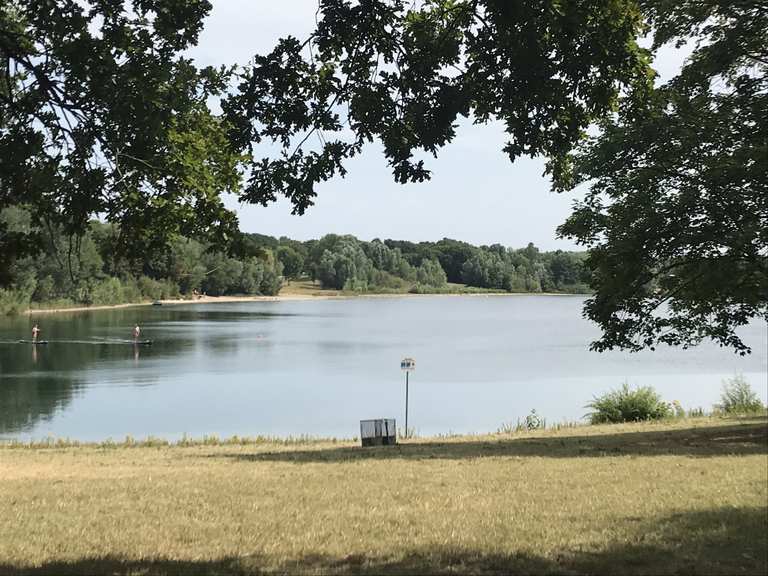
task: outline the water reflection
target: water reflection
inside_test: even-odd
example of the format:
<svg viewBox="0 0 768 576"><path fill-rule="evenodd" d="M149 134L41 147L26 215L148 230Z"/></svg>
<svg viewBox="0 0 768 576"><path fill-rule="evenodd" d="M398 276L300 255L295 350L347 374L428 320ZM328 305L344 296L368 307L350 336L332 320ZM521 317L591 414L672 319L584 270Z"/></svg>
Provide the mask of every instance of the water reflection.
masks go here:
<svg viewBox="0 0 768 576"><path fill-rule="evenodd" d="M402 418L403 384L398 362L405 356L415 356L419 367L411 380L410 418L421 433L490 431L535 409L551 422L581 417L591 396L627 381L632 385L654 385L667 400L679 399L685 407L710 406L718 400L721 380L741 371L765 399L768 337L763 323L745 329L755 354L744 359L710 345L686 351L663 349L651 354L591 353L586 349L597 330L581 318L582 298L522 296L505 298L397 298L144 307L35 317L50 344L42 347L17 342L28 335L32 318L0 319L0 437L38 437L50 434L82 439L155 435L173 438L183 435L307 434L354 436L360 418L388 416ZM136 323L152 346L137 346L129 339Z"/></svg>
<svg viewBox="0 0 768 576"><path fill-rule="evenodd" d="M160 380L157 374L141 374L142 360L160 360L176 356L193 338L163 338L161 327L165 318L187 317L187 322L194 321L195 313L169 310L161 314L149 314L142 308L100 312L41 316L36 320L43 328L48 345L35 345L17 342L28 333L30 319L23 317L11 318L0 323L0 434L30 431L41 423L50 421L57 412L65 411L80 388L114 384L145 387L158 384ZM161 340L153 347L136 345L130 340L131 326L140 321L147 326L146 334L151 338L153 331ZM87 382L86 374L106 369L110 370L95 382Z"/></svg>
<svg viewBox="0 0 768 576"><path fill-rule="evenodd" d="M57 411L66 409L80 386L76 380L65 377L50 376L33 372L27 376L3 376L0 385L0 433L28 432L32 430L41 421L50 420Z"/></svg>

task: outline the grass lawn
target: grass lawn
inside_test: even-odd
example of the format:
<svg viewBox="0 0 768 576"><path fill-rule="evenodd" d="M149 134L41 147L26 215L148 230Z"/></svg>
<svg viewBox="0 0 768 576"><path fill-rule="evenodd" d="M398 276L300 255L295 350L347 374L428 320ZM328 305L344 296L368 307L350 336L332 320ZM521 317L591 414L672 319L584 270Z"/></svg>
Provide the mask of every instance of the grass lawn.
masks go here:
<svg viewBox="0 0 768 576"><path fill-rule="evenodd" d="M269 442L142 446L0 447L0 574L147 574L378 573L717 574L766 574L768 570L768 423L764 417L738 420L702 418L665 423L584 427L509 435L411 440L395 447L361 448L350 442Z"/></svg>
<svg viewBox="0 0 768 576"><path fill-rule="evenodd" d="M344 292L339 290L325 289L320 286L320 284L307 279L301 279L284 282L279 292L279 296L345 296Z"/></svg>

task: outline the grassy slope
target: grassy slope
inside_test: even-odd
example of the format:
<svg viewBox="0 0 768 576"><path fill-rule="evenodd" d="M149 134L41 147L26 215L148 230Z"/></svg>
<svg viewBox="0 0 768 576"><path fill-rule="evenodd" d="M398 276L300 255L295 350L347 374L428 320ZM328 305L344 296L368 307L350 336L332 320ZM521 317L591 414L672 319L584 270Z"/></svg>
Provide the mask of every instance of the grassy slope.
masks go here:
<svg viewBox="0 0 768 576"><path fill-rule="evenodd" d="M409 294L410 285L401 289L376 288L369 291L361 291L338 290L327 288L322 288L319 282L314 282L308 279L301 279L284 283L278 296L312 296L335 297L347 297L373 295L386 295ZM509 295L510 293L503 290L473 287L463 284L449 283L442 289L431 289L427 290L422 294L494 294ZM519 293L523 294L537 294L535 293Z"/></svg>
<svg viewBox="0 0 768 576"><path fill-rule="evenodd" d="M343 296L345 292L336 290L324 289L319 285L309 280L296 280L284 283L279 292L279 296Z"/></svg>
<svg viewBox="0 0 768 576"><path fill-rule="evenodd" d="M22 448L0 447L0 574L114 573L145 574L254 574L273 571L301 573L523 573L764 574L768 568L768 423L761 418L748 420L698 419L671 423L589 427L519 435L419 440L393 447L361 449L350 443L324 443L117 447Z"/></svg>

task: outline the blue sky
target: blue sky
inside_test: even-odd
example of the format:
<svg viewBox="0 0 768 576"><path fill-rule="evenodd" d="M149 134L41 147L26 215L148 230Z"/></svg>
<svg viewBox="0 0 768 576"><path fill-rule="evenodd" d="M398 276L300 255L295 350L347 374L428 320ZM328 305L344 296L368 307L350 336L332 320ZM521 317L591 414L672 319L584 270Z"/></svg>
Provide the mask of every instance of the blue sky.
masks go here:
<svg viewBox="0 0 768 576"><path fill-rule="evenodd" d="M299 239L317 238L329 233L352 234L362 239L389 238L419 241L449 237L477 244L499 243L520 248L531 242L544 249L576 249L572 242L556 238L555 229L566 218L577 195L551 193L548 179L543 176L544 160L523 158L512 164L502 152L504 134L501 125L475 126L468 122L460 127L456 139L443 150L438 158L427 160L433 175L431 181L418 184L402 185L395 183L378 146L370 145L362 155L347 163L348 175L318 185L316 204L302 216L293 216L288 201L279 201L268 207L238 204L234 198L228 204L237 210L242 230ZM212 0L213 8L197 47L190 52L200 65L247 62L254 54L269 52L278 38L288 35L304 38L313 30L317 0ZM664 79L670 77L678 69L684 51L669 49L660 52L655 65Z"/></svg>

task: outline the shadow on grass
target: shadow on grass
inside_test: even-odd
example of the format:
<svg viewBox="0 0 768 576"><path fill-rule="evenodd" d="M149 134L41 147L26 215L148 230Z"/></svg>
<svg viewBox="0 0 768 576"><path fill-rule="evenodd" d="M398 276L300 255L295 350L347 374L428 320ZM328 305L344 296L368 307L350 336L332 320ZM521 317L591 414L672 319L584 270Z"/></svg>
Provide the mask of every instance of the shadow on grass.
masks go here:
<svg viewBox="0 0 768 576"><path fill-rule="evenodd" d="M184 576L191 575L234 575L249 576L263 574L507 574L654 574L710 574L715 575L748 574L763 575L768 572L768 508L725 508L676 514L651 521L632 523L619 538L621 542L608 543L604 549L557 550L545 556L528 553L493 554L464 548L439 547L423 549L398 550L387 556L367 556L358 554L336 557L320 554L312 554L277 562L260 554L209 560L136 559L110 557L46 563L37 567L20 567L0 562L0 573L9 576L46 576L95 574Z"/></svg>
<svg viewBox="0 0 768 576"><path fill-rule="evenodd" d="M531 456L560 458L632 455L645 456L673 454L700 457L732 455L768 454L768 422L764 419L750 419L734 425L701 427L671 430L571 436L538 436L518 438L499 436L498 440L412 442L384 447L345 447L230 454L210 454L211 458L227 458L249 461L274 461L296 463L333 463L375 459L398 459L415 460Z"/></svg>

